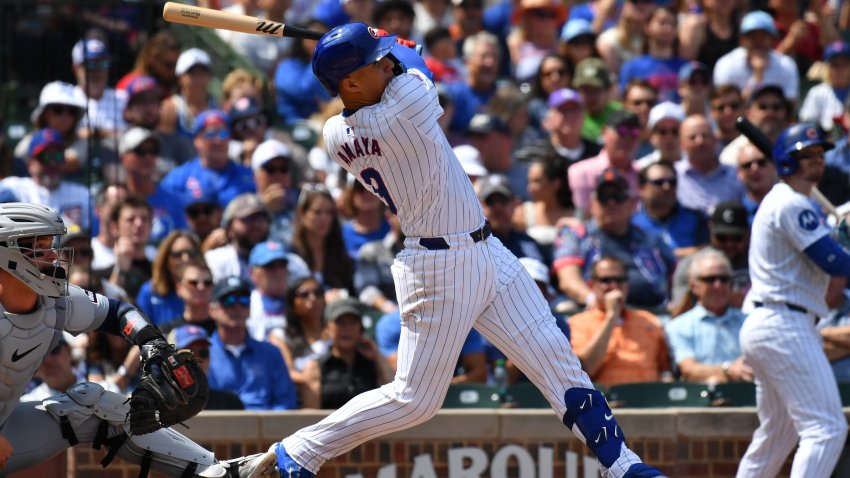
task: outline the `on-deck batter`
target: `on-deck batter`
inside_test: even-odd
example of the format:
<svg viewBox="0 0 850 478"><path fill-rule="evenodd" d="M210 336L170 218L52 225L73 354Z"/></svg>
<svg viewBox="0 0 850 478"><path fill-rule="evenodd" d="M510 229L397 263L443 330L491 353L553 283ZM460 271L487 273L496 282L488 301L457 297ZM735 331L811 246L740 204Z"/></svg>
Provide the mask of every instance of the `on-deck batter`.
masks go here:
<svg viewBox="0 0 850 478"><path fill-rule="evenodd" d="M563 334L558 329L544 297L518 260L491 234L471 184L436 121L443 114L425 62L411 49L396 44L396 38L357 22L331 29L320 41L313 56L313 71L332 95L340 94L346 110L326 123L323 136L330 155L397 214L406 240L392 267L403 324L399 347L397 373L393 382L358 396L317 424L305 428L273 446L269 452L241 460L240 476L266 476L313 477L325 461L348 451L365 441L427 421L441 408L461 346L473 326L517 364L543 392L562 421L595 452L603 468L603 476L637 478L663 476L658 470L646 465L625 445L622 433L603 395L594 389Z"/></svg>
<svg viewBox="0 0 850 478"><path fill-rule="evenodd" d="M801 122L783 131L774 145L773 156L781 179L764 198L754 218L749 253L749 263L752 287L748 295L756 307L740 331L741 349L746 362L754 370L760 424L737 472L737 478L775 476L791 450L800 441L791 470L791 478L817 478L830 476L844 446L847 429L836 381L822 347L821 339L815 327L816 318L827 313L825 294L830 275L850 276L850 257L830 236L830 229L821 223L809 199L812 188L818 183L824 172L824 150L831 147L815 124Z"/></svg>

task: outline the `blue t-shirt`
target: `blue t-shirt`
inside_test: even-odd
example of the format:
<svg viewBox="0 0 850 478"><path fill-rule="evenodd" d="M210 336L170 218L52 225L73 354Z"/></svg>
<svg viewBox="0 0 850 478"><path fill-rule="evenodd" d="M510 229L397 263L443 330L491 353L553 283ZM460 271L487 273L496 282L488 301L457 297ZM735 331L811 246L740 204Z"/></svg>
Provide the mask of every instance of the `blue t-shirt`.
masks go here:
<svg viewBox="0 0 850 478"><path fill-rule="evenodd" d="M287 124L292 124L298 120L305 120L318 111L321 104L330 100L331 96L320 83L317 77L313 74L311 64L296 58L286 58L279 63L276 69L274 77L274 83L276 87L277 111Z"/></svg>
<svg viewBox="0 0 850 478"><path fill-rule="evenodd" d="M184 302L174 291L165 296L162 296L152 290L152 284L150 280L142 284L136 297L136 304L148 317L154 325L159 325L169 322L178 317L182 317L184 310Z"/></svg>
<svg viewBox="0 0 850 478"><path fill-rule="evenodd" d="M469 124L473 116L477 113L484 110L486 106L496 91L495 87L485 92L479 92L471 89L469 85L463 81L458 81L445 86L454 106L454 115L450 124L450 130L457 133L463 134L468 130Z"/></svg>
<svg viewBox="0 0 850 478"><path fill-rule="evenodd" d="M203 167L198 157L174 169L166 175L161 184L163 188L176 195L183 195L187 189L191 189L189 183L204 184L211 184L215 186L219 204L223 209L236 196L243 193L254 193L256 189L252 169L229 160L225 169L219 171Z"/></svg>
<svg viewBox="0 0 850 478"><path fill-rule="evenodd" d="M677 205L673 214L662 222L651 217L643 208L632 217L632 223L648 233L661 237L670 249L674 249L701 245L709 242L709 234L707 220L701 212Z"/></svg>
<svg viewBox="0 0 850 478"><path fill-rule="evenodd" d="M739 337L740 330L746 317L739 309L731 307L727 308L723 315L717 316L707 310L702 305L698 304L691 309L665 324L665 330L672 356L677 364L688 358L693 358L699 363L709 365L715 365L734 361L741 355Z"/></svg>
<svg viewBox="0 0 850 478"><path fill-rule="evenodd" d="M152 209L152 227L150 239L150 243L157 244L163 240L170 232L180 229L186 229L187 225L181 196L175 194L164 189L161 184L156 187L155 192L146 198L148 203Z"/></svg>
<svg viewBox="0 0 850 478"><path fill-rule="evenodd" d="M596 15L591 2L586 3L581 3L573 5L570 9L568 20L577 19L583 19L592 24ZM603 23L603 31L616 26L620 15L620 11L622 7L622 0L617 0L617 13Z"/></svg>
<svg viewBox="0 0 850 478"><path fill-rule="evenodd" d="M342 226L341 230L347 252L352 259L357 259L360 248L369 241L382 240L390 231L390 223L384 218L378 229L364 234L356 231L353 222L347 222Z"/></svg>
<svg viewBox="0 0 850 478"><path fill-rule="evenodd" d="M619 81L621 91L625 91L626 85L633 79L637 78L644 79L659 92L658 102L669 101L678 103L681 99L678 93L678 73L680 69L687 61L678 57L666 59L659 59L645 54L625 62L621 68Z"/></svg>
<svg viewBox="0 0 850 478"><path fill-rule="evenodd" d="M324 0L316 5L312 17L331 28L344 24L350 21L350 16L343 10L342 3L338 0Z"/></svg>

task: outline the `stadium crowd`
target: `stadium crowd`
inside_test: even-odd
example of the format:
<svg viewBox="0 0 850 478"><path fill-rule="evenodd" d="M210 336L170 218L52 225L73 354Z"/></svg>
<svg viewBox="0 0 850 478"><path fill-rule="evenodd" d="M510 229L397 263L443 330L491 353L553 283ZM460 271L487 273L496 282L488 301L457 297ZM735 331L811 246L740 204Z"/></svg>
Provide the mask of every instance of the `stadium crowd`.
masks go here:
<svg viewBox="0 0 850 478"><path fill-rule="evenodd" d="M791 122L812 121L831 134L836 146L825 155L828 171L820 190L836 205L850 202L850 47L840 33L850 26L850 9L845 1L596 0L585 3L553 0L200 0L198 4L324 30L349 21L361 21L419 43L435 79L444 114L439 122L476 190L494 234L519 258L541 289L592 381L605 386L642 381L683 380L717 383L754 380L738 345L738 333L749 309L747 251L753 214L778 177L774 164L734 128L739 115L748 119L772 140ZM61 244L75 249L70 280L81 287L136 303L177 347L192 349L205 366L213 392L208 408L253 409L336 408L358 393L391 381L401 320L389 267L405 239L388 207L339 168L322 145L323 121L343 110L312 74L310 59L317 42L217 31L226 46L252 64L250 69L231 69L213 89L216 51L186 47L166 25L137 48L133 69L116 72L106 34L95 28L70 46L74 84L54 80L43 85L28 133L14 145L14 161L0 184L0 200L47 204L61 213L69 229ZM27 398L41 398L85 378L124 393L138 376L138 354L120 339L93 333L65 339L43 364ZM844 280L835 279L825 293L832 312L819 323L824 345L839 381L850 380L850 297ZM473 330L461 352L454 383L491 381L506 357ZM505 364L511 384L528 380L509 361Z"/></svg>

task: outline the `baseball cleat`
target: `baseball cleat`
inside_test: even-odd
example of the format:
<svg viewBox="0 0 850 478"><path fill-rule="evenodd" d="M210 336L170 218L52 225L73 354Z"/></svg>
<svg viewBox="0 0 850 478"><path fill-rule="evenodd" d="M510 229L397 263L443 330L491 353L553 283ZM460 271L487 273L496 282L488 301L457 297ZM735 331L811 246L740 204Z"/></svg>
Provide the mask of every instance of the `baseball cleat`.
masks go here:
<svg viewBox="0 0 850 478"><path fill-rule="evenodd" d="M622 478L668 478L667 476L655 468L643 463L632 464L624 476Z"/></svg>
<svg viewBox="0 0 850 478"><path fill-rule="evenodd" d="M278 478L282 475L278 472L277 465L277 456L273 448L266 452L247 456L227 461L230 466L236 468L239 478Z"/></svg>
<svg viewBox="0 0 850 478"><path fill-rule="evenodd" d="M285 449L282 442L278 442L273 448L274 451L271 450L267 453L275 453L277 457L277 467L280 472L280 478L316 478L313 473L299 465L296 461L291 458Z"/></svg>

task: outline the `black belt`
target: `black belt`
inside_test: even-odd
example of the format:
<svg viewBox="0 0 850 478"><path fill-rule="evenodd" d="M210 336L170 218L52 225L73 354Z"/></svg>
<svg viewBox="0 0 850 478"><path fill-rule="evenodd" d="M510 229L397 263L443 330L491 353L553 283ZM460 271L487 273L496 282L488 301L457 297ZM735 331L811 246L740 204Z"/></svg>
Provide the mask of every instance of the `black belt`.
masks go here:
<svg viewBox="0 0 850 478"><path fill-rule="evenodd" d="M429 250L446 250L450 248L448 242L442 237L423 237L419 239L419 244L423 247ZM486 239L492 234L489 221L485 221L485 224L480 228L474 231L469 234L475 244Z"/></svg>
<svg viewBox="0 0 850 478"><path fill-rule="evenodd" d="M805 308L791 303L783 302L776 302L776 304L782 305L789 309L789 310L799 312L805 314L809 314L809 311ZM766 306L766 304L762 302L753 302L754 306L758 308Z"/></svg>

